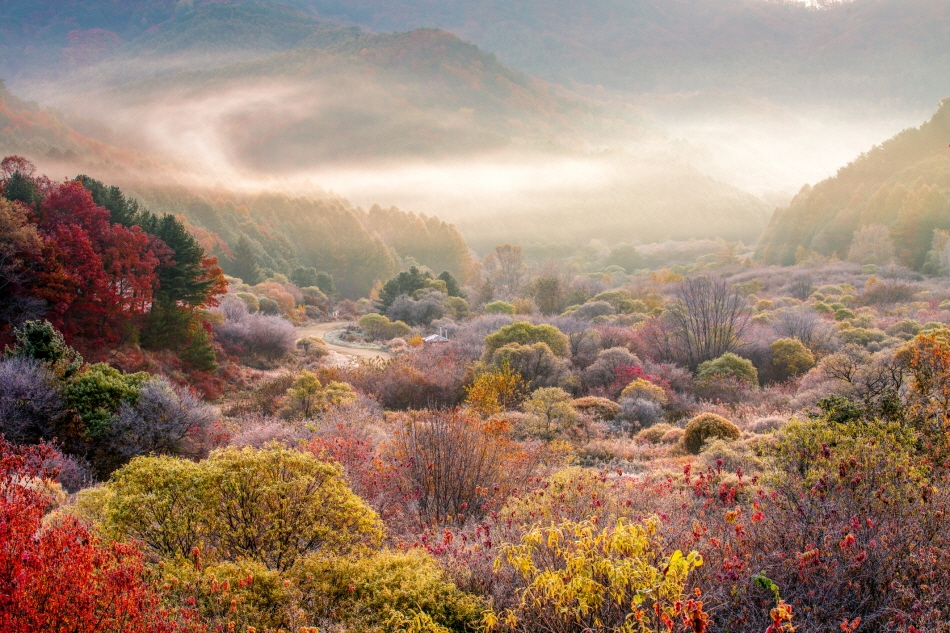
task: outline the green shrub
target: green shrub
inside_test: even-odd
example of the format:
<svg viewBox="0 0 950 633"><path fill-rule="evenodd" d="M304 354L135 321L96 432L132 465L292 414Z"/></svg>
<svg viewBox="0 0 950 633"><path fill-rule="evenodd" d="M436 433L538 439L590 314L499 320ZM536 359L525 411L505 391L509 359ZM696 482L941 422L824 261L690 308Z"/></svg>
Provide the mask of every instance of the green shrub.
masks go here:
<svg viewBox="0 0 950 633"><path fill-rule="evenodd" d="M303 299L303 304L310 306L326 306L329 300L327 296L319 287L313 286L300 288Z"/></svg>
<svg viewBox="0 0 950 633"><path fill-rule="evenodd" d="M250 293L244 292L240 292L235 295L244 302L249 312L256 312L260 310L261 306L258 297Z"/></svg>
<svg viewBox="0 0 950 633"><path fill-rule="evenodd" d="M247 631L251 627L271 631L296 629L302 617L296 604L294 586L285 585L279 572L268 569L260 563L248 560L202 565L190 560L170 562L157 567L160 579L165 588L163 598L167 605L188 605L195 609L205 622L223 624L219 630L223 631L233 622L237 631Z"/></svg>
<svg viewBox="0 0 950 633"><path fill-rule="evenodd" d="M536 326L524 321L518 321L502 328L485 338L485 358L490 359L494 352L502 347L511 343L518 343L524 345L532 345L536 343L545 343L556 356L566 356L569 350L568 339L561 331L552 325L544 324Z"/></svg>
<svg viewBox="0 0 950 633"><path fill-rule="evenodd" d="M683 437L683 444L687 451L693 454L698 454L707 440L714 438L718 439L735 440L739 438L741 433L738 427L724 417L711 413L703 413L690 420L685 429L685 433Z"/></svg>
<svg viewBox="0 0 950 633"><path fill-rule="evenodd" d="M815 366L815 359L812 353L797 339L780 339L769 345L772 352L772 364L776 379L780 381L803 374Z"/></svg>
<svg viewBox="0 0 950 633"><path fill-rule="evenodd" d="M634 439L639 441L653 444L657 444L661 442L668 431L674 428L673 426L667 423L659 423L638 432Z"/></svg>
<svg viewBox="0 0 950 633"><path fill-rule="evenodd" d="M397 338L403 338L408 336L412 333L412 329L408 325L402 321L391 321L385 316L373 313L365 315L359 319L359 324L369 340L391 340Z"/></svg>
<svg viewBox="0 0 950 633"><path fill-rule="evenodd" d="M381 519L349 489L339 465L324 462L305 452L273 446L264 449L232 448L216 450L206 459L196 463L171 457L137 457L118 470L90 504L105 533L116 539L134 539L142 542L149 551L165 560L188 560L196 547L208 563L252 560L272 570L286 571L304 554L346 555L379 545L383 536Z"/></svg>
<svg viewBox="0 0 950 633"><path fill-rule="evenodd" d="M907 339L912 338L918 334L922 329L921 324L914 320L910 319L905 319L894 324L887 328L886 332L888 335Z"/></svg>
<svg viewBox="0 0 950 633"><path fill-rule="evenodd" d="M858 345L864 347L873 342L879 343L883 341L887 338L887 334L881 330L856 327L843 330L839 334L841 340L848 344Z"/></svg>
<svg viewBox="0 0 950 633"><path fill-rule="evenodd" d="M280 315L281 311L280 304L275 300L268 297L259 297L259 308L260 312L270 315Z"/></svg>
<svg viewBox="0 0 950 633"><path fill-rule="evenodd" d="M527 415L519 426L522 433L526 436L549 441L556 439L559 435L575 426L578 421L578 411L574 408L570 394L559 387L536 389L522 405L523 410Z"/></svg>
<svg viewBox="0 0 950 633"><path fill-rule="evenodd" d="M450 296L443 301L444 305L455 319L462 319L470 314L470 307L467 301L463 298Z"/></svg>
<svg viewBox="0 0 950 633"><path fill-rule="evenodd" d="M61 378L68 378L76 373L83 365L83 358L76 350L67 345L63 337L49 321L27 321L14 332L16 342L12 348L6 347L6 356L30 358L44 364L55 374Z"/></svg>
<svg viewBox="0 0 950 633"><path fill-rule="evenodd" d="M718 378L732 378L738 381L746 383L751 386L758 385L758 373L751 361L740 357L732 353L726 353L716 359L700 364L697 370L697 377L700 383L709 383Z"/></svg>
<svg viewBox="0 0 950 633"><path fill-rule="evenodd" d="M609 303L617 312L622 311L622 307L626 306L626 302L632 301L632 296L627 290L614 290L612 291L603 292L593 297L590 301L603 301Z"/></svg>
<svg viewBox="0 0 950 633"><path fill-rule="evenodd" d="M99 363L89 367L69 381L65 389L65 397L68 405L76 410L84 424L85 434L89 437L95 437L108 428L112 417L124 401L133 404L137 401L141 387L151 376L147 373L125 374L105 363Z"/></svg>
<svg viewBox="0 0 950 633"><path fill-rule="evenodd" d="M516 311L515 306L508 302L499 300L488 303L483 307L486 314L503 314L514 315Z"/></svg>
<svg viewBox="0 0 950 633"><path fill-rule="evenodd" d="M855 318L855 313L847 308L843 307L835 310L834 315L835 320L840 321L847 320Z"/></svg>

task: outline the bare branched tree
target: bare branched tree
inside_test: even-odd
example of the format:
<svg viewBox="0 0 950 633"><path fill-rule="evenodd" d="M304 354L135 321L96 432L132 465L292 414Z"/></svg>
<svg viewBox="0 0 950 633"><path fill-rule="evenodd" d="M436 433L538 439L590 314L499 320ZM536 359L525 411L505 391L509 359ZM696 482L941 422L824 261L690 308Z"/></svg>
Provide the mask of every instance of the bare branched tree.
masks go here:
<svg viewBox="0 0 950 633"><path fill-rule="evenodd" d="M813 351L827 351L833 348L834 338L833 328L813 310L807 307L796 307L780 310L776 313L773 328L777 334L783 337L796 339Z"/></svg>
<svg viewBox="0 0 950 633"><path fill-rule="evenodd" d="M749 313L745 301L724 279L699 277L684 280L674 291L674 300L663 316L661 327L653 329L652 341L662 357L682 363L693 370L703 362L714 359L736 348L749 320Z"/></svg>
<svg viewBox="0 0 950 633"><path fill-rule="evenodd" d="M496 265L496 278L498 283L506 292L508 296L514 296L522 286L527 270L523 260L522 247L506 244L496 247L493 255Z"/></svg>
<svg viewBox="0 0 950 633"><path fill-rule="evenodd" d="M791 296L802 301L806 300L811 295L813 288L813 280L811 276L807 275L799 275L793 279L787 290Z"/></svg>
<svg viewBox="0 0 950 633"><path fill-rule="evenodd" d="M399 461L406 466L402 469L410 492L417 499L419 518L425 522L450 516L482 517L492 501L502 501L511 490L522 487L533 472L535 455L527 453L493 431L490 424L459 411L449 412L421 411L413 414L403 432L395 439L394 448Z"/></svg>

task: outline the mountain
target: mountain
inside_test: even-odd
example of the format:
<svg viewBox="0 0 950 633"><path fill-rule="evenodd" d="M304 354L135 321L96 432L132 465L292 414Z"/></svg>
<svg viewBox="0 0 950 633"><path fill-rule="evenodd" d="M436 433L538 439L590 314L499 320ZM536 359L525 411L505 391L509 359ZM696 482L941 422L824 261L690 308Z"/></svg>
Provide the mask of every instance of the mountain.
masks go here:
<svg viewBox="0 0 950 633"><path fill-rule="evenodd" d="M10 92L0 79L0 156L17 155L29 156L52 173L81 166L86 169L112 170L119 169L127 173L158 169L158 162L132 150L116 146L114 135L104 126L93 121L71 120L62 113L19 98Z"/></svg>
<svg viewBox="0 0 950 633"><path fill-rule="evenodd" d="M950 229L950 103L950 98L942 101L932 118L918 128L911 128L872 148L838 171L836 175L813 186L805 186L787 207L775 211L760 241L758 255L769 263L795 263L796 252L800 248L828 255L846 256L855 230L873 224L882 224L890 228L899 249L901 239L923 245L909 249L902 258L906 264L920 268L934 229Z"/></svg>
<svg viewBox="0 0 950 633"><path fill-rule="evenodd" d="M823 99L904 101L928 106L950 93L950 4L942 0L857 0L821 3L821 9L790 0L591 0L583 2L559 0L292 0L294 5L327 17L381 31L406 30L424 26L444 28L496 54L503 63L546 80L568 84L602 85L626 93L692 91L725 91L757 97L768 96L794 102Z"/></svg>
<svg viewBox="0 0 950 633"><path fill-rule="evenodd" d="M507 241L582 244L590 240L639 242L670 238L715 237L753 242L767 221L769 205L751 195L696 166L696 153L675 143L637 108L596 96L579 94L512 69L493 54L442 29L427 28L385 34L325 19L330 14L318 6L249 0L160 3L124 2L112 13L103 0L33 4L10 0L0 7L6 52L0 52L0 70L31 98L70 112L69 120L83 120L81 131L172 167L171 172L122 174L120 168L102 173L76 163L73 172L90 171L133 190L147 190L168 179L189 190L229 191L238 197L267 190L295 199L328 192L364 208L394 205L455 223L478 252ZM282 269L297 257L274 245L272 268Z"/></svg>

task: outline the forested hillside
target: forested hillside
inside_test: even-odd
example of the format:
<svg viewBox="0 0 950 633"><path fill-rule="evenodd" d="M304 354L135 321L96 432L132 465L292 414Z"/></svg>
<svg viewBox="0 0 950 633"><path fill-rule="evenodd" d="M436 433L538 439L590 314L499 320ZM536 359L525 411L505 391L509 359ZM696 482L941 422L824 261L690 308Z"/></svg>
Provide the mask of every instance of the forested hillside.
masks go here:
<svg viewBox="0 0 950 633"><path fill-rule="evenodd" d="M931 247L935 229L950 230L950 99L945 99L932 119L918 128L908 129L870 150L839 170L836 176L813 186L805 186L787 208L776 211L761 239L758 254L768 262L786 264L795 263L796 251L813 251L825 255L848 256L856 231L864 227L883 225L893 240L899 258L905 265L918 269L924 266Z"/></svg>
<svg viewBox="0 0 950 633"><path fill-rule="evenodd" d="M49 109L43 108L38 104L20 99L9 91L0 79L0 154L30 156L45 163L58 166L67 165L82 166L86 169L104 168L131 171L145 167L155 169L154 161L148 161L134 151L118 148L108 143L109 131L103 126L91 125L107 139L93 138L81 133L64 121L61 114Z"/></svg>
<svg viewBox="0 0 950 633"><path fill-rule="evenodd" d="M240 277L234 257L239 243L244 240L262 272L260 280L280 273L289 276L298 266L311 267L331 275L342 297L356 299L367 295L376 283L387 279L400 269L407 258L438 271L446 270L463 279L471 274L472 259L467 245L454 226L433 218L422 217L393 208L386 210L375 207L366 212L337 197L307 198L273 194L239 196L226 192L195 193L184 189L143 188L134 191L150 209L186 217L193 228L208 232L213 254L219 257L226 271ZM258 280L244 279L251 284Z"/></svg>

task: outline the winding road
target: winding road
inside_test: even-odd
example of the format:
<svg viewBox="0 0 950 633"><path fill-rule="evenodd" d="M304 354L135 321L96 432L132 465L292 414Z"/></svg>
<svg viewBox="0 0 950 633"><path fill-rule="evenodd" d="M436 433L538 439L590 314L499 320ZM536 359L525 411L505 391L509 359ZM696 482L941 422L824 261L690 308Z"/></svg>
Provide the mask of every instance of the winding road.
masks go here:
<svg viewBox="0 0 950 633"><path fill-rule="evenodd" d="M342 321L337 322L319 323L298 328L298 340L309 337L321 338L326 343L329 350L345 356L357 359L368 359L379 358L388 359L393 356L384 350L344 346L332 343L324 339L324 335L331 331L341 329L348 325L352 325L352 322Z"/></svg>

